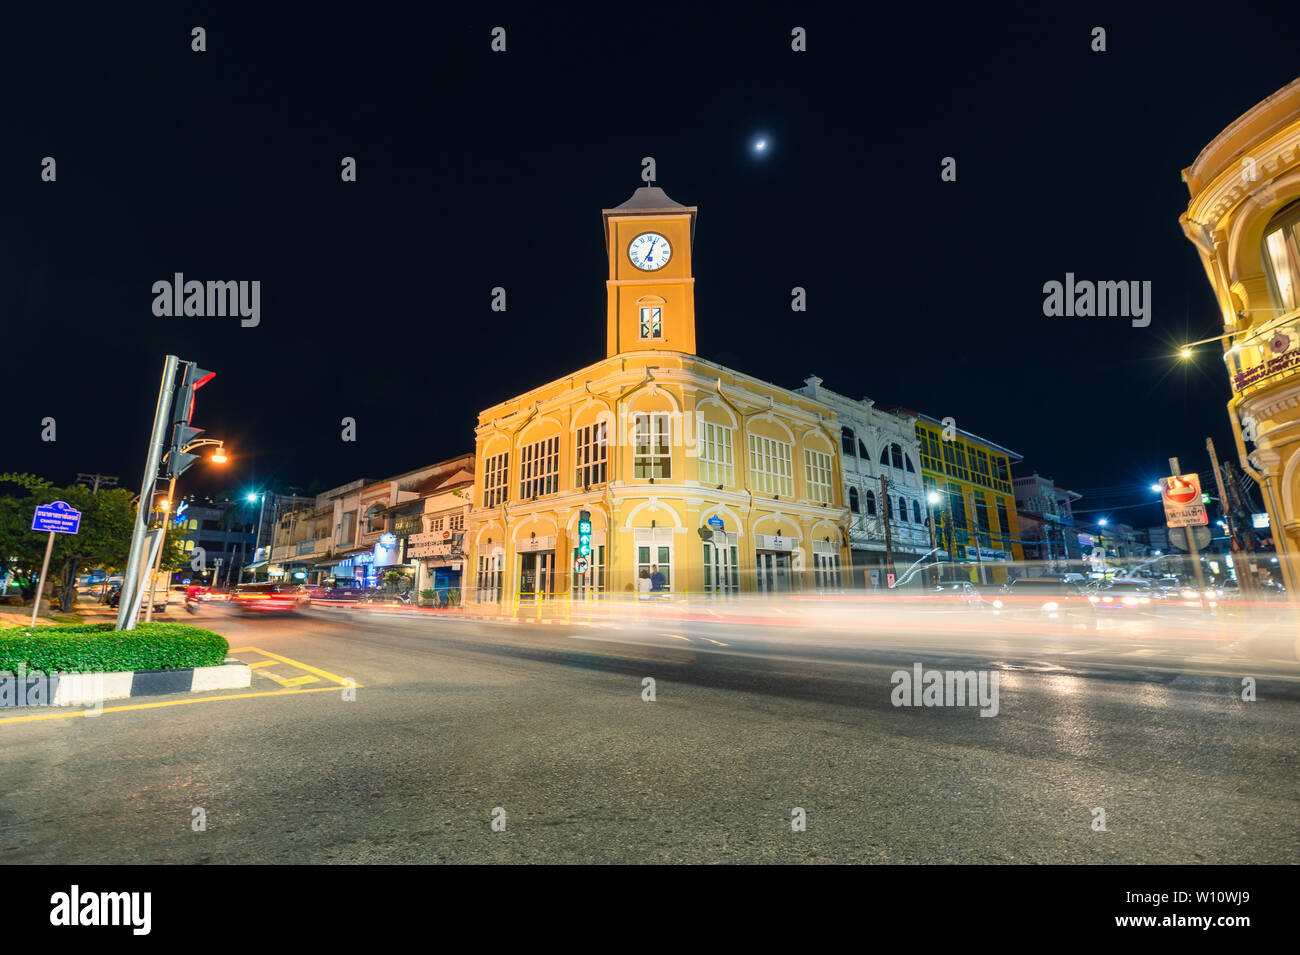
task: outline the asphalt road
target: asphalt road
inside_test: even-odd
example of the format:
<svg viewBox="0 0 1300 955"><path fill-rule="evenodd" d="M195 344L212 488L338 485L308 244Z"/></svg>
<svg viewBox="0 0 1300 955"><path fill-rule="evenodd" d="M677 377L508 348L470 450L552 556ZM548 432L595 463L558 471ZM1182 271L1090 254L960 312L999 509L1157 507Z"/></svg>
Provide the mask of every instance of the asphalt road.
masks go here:
<svg viewBox="0 0 1300 955"><path fill-rule="evenodd" d="M1173 658L1143 642L1085 636L1063 641L909 633L854 639L813 629L683 621L636 626L520 625L319 610L283 618L246 618L208 607L201 621L226 635L242 660L257 664L251 690L208 694L113 703L99 716L0 722L0 863L745 862L974 863L1294 863L1300 860L1300 687L1293 662L1266 661L1210 640ZM998 715L982 718L975 707L895 707L891 674L919 663L926 669L985 669L999 676ZM1241 701L1241 676L1257 674L1257 702ZM355 700L346 700L338 679L356 681ZM646 677L655 680L655 700L642 699ZM1093 829L1096 808L1104 809L1106 832ZM803 832L791 827L796 808L807 817Z"/></svg>

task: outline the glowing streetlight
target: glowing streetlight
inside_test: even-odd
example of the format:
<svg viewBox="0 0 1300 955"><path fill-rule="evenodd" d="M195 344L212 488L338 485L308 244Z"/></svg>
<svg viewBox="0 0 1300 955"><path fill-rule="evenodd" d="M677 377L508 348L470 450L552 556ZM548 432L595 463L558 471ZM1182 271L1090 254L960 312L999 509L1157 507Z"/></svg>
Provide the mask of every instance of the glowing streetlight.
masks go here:
<svg viewBox="0 0 1300 955"><path fill-rule="evenodd" d="M1180 348L1179 356L1183 359L1187 359L1193 355L1191 348L1187 347Z"/></svg>

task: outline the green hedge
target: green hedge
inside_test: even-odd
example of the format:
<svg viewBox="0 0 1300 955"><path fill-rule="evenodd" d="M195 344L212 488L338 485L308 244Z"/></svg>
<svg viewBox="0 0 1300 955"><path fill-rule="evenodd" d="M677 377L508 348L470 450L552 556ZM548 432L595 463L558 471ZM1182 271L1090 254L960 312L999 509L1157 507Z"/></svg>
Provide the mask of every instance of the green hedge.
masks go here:
<svg viewBox="0 0 1300 955"><path fill-rule="evenodd" d="M21 664L29 672L111 672L176 669L221 665L229 652L228 641L219 634L189 625L162 622L140 624L132 631L114 631L109 623L0 628L0 673L15 673Z"/></svg>

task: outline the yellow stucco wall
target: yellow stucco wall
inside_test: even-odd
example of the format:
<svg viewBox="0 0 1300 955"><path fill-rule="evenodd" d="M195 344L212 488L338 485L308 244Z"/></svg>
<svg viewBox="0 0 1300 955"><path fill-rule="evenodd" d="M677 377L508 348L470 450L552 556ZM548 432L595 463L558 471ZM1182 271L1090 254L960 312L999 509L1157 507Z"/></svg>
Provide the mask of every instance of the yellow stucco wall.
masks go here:
<svg viewBox="0 0 1300 955"><path fill-rule="evenodd" d="M1179 218L1185 234L1196 248L1220 307L1224 336L1222 344L1232 396L1227 405L1241 465L1260 485L1285 583L1293 598L1300 590L1300 360L1300 310L1286 305L1281 299L1265 255L1263 239L1280 213L1293 211L1300 198L1300 78L1252 108L1221 132L1183 173L1191 196L1187 211Z"/></svg>

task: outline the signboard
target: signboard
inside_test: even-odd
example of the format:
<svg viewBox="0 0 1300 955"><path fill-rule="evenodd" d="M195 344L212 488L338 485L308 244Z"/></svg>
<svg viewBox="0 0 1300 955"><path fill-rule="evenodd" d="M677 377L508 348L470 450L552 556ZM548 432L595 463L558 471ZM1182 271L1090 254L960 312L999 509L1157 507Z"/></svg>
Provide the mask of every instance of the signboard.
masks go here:
<svg viewBox="0 0 1300 955"><path fill-rule="evenodd" d="M38 505L35 510L31 529L36 531L73 534L78 534L82 513L61 500L49 504Z"/></svg>
<svg viewBox="0 0 1300 955"><path fill-rule="evenodd" d="M585 573L589 567L589 558L582 556L580 556L575 559L575 572L579 574Z"/></svg>
<svg viewBox="0 0 1300 955"><path fill-rule="evenodd" d="M1252 525L1254 529L1266 529L1270 527L1270 515L1266 512L1261 512L1257 513L1252 513Z"/></svg>
<svg viewBox="0 0 1300 955"><path fill-rule="evenodd" d="M400 537L410 537L420 533L423 521L423 514L405 514L395 516L393 520L393 532Z"/></svg>
<svg viewBox="0 0 1300 955"><path fill-rule="evenodd" d="M1191 532L1199 550L1208 546L1211 541L1211 532L1207 526L1193 526L1191 527L1175 527L1169 529L1169 544L1172 548L1183 551L1189 551L1190 547L1187 538L1187 533Z"/></svg>
<svg viewBox="0 0 1300 955"><path fill-rule="evenodd" d="M755 535L755 548L761 550L784 551L789 552L795 550L796 540L778 535Z"/></svg>
<svg viewBox="0 0 1300 955"><path fill-rule="evenodd" d="M531 538L518 542L516 549L519 552L537 552L555 549L555 536L552 535L544 537Z"/></svg>
<svg viewBox="0 0 1300 955"><path fill-rule="evenodd" d="M967 559L971 561L1006 561L1010 560L1012 555L1008 551L985 548L978 548L972 545L966 545L965 548Z"/></svg>
<svg viewBox="0 0 1300 955"><path fill-rule="evenodd" d="M451 555L454 546L451 541L437 541L428 543L414 544L408 543L407 554L408 559L431 557L446 557Z"/></svg>
<svg viewBox="0 0 1300 955"><path fill-rule="evenodd" d="M1208 524L1208 515L1202 497L1199 475L1194 473L1167 477L1160 482L1161 496L1165 511L1167 526L1174 528Z"/></svg>
<svg viewBox="0 0 1300 955"><path fill-rule="evenodd" d="M724 523L721 517L717 515L712 515L707 520L707 524L712 528L719 531L724 529Z"/></svg>
<svg viewBox="0 0 1300 955"><path fill-rule="evenodd" d="M390 532L382 533L379 539L379 545L386 550L391 550L397 545L397 535Z"/></svg>
<svg viewBox="0 0 1300 955"><path fill-rule="evenodd" d="M1266 341L1255 340L1255 344L1244 344L1240 349L1234 348L1225 354L1225 361L1228 365L1234 390L1239 391L1265 380L1292 370L1300 364L1300 348L1295 347L1300 338L1300 324L1290 323L1277 328L1270 339Z"/></svg>

